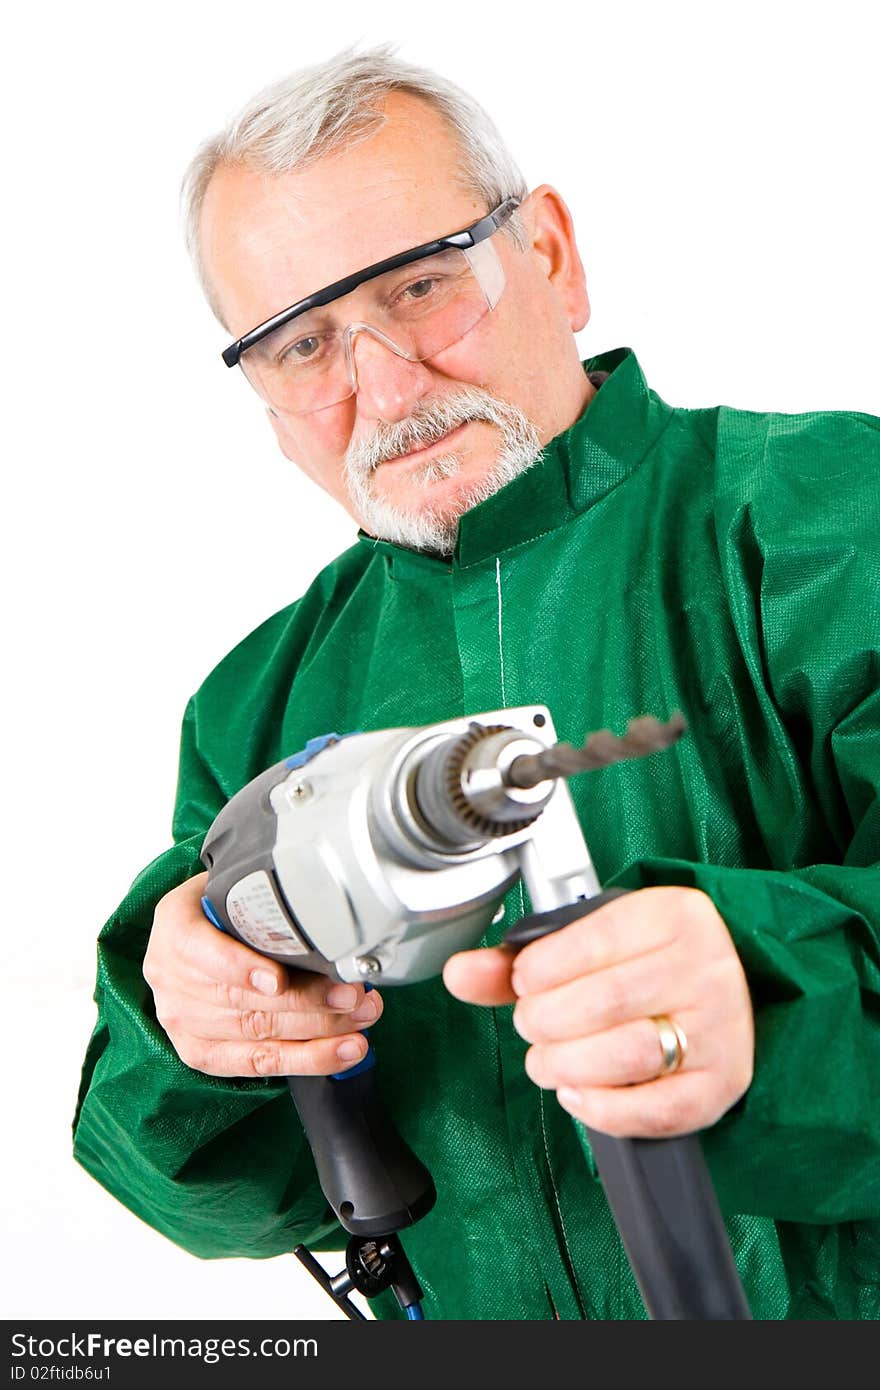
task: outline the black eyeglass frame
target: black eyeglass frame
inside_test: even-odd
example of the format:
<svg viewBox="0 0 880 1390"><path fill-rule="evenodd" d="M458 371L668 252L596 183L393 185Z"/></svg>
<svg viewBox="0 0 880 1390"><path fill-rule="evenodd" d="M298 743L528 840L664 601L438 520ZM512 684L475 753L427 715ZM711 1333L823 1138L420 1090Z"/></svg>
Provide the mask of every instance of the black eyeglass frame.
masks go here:
<svg viewBox="0 0 880 1390"><path fill-rule="evenodd" d="M487 239L503 226L520 204L520 198L508 198L489 213L464 229L439 238L388 258L329 285L271 317L222 350L222 357L228 368L238 365L243 354L274 331L313 308L323 306L347 294L362 284L387 272L450 249L466 250Z"/></svg>

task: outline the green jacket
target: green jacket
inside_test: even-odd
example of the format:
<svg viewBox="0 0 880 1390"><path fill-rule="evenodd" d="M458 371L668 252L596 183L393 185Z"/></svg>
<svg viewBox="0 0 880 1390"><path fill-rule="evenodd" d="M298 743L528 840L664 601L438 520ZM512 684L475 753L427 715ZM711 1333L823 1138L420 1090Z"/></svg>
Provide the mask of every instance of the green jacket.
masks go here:
<svg viewBox="0 0 880 1390"><path fill-rule="evenodd" d="M586 364L611 373L574 427L551 442L533 468L464 517L451 563L363 536L323 571L302 598L251 633L209 676L185 712L173 846L143 872L99 938L98 1023L87 1054L75 1133L76 1159L133 1212L199 1257L270 1256L307 1244L337 1251L347 1240L327 1207L284 1082L210 1078L182 1064L157 1021L140 967L157 898L200 869L199 848L214 815L242 784L319 733L416 725L500 707L547 703L560 738L579 743L587 731L681 708L690 730L673 751L579 776L570 786L601 881L636 886L674 883L705 889L727 922L749 977L757 1024L755 1079L743 1100L704 1136L704 1147L755 1318L875 1318L880 1316L880 608L880 419L857 413L760 414L726 408L673 409L648 388L634 354L623 348ZM438 979L385 992L385 1016L371 1032L388 1109L437 1182L437 1206L404 1237L431 1319L636 1319L645 1313L579 1125L527 1079L510 1008L482 1009L452 999ZM518 888L489 941L523 913ZM401 1316L388 1297L372 1306L380 1317Z"/></svg>

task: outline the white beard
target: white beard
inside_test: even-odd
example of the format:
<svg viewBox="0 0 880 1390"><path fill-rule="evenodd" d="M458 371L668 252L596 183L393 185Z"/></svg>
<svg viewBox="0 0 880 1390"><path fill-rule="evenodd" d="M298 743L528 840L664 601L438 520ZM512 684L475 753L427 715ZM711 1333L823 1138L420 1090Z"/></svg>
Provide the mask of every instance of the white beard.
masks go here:
<svg viewBox="0 0 880 1390"><path fill-rule="evenodd" d="M375 536L408 548L449 555L454 549L461 514L493 495L535 463L542 454L538 430L518 408L476 387L466 387L452 396L416 409L406 420L391 424L380 423L369 437L351 445L344 460L348 491L364 530ZM500 448L487 474L456 499L454 506L434 507L427 501L417 512L399 508L375 495L374 472L381 463L437 441L453 429L469 421L484 421L497 426L501 436ZM410 478L419 486L429 487L433 482L454 477L461 471L461 460L454 452L431 459L410 471Z"/></svg>

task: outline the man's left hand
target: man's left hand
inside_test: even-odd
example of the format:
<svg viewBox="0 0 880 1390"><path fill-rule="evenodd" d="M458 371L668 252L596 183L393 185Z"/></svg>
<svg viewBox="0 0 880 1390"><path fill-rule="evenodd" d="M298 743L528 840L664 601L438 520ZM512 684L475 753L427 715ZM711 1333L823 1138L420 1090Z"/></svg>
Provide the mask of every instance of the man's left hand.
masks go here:
<svg viewBox="0 0 880 1390"><path fill-rule="evenodd" d="M711 900L700 890L682 887L656 887L628 893L515 953L504 946L460 953L448 959L442 977L451 993L464 1001L488 1005L515 1003L513 1023L530 1046L525 1061L527 1073L539 1087L555 1090L561 1106L592 1129L616 1136L658 1138L693 1132L714 1124L743 1094L753 1078L754 1020L744 972L727 927ZM675 1039L664 1019L678 1027L680 1064L664 1074L664 1040Z"/></svg>

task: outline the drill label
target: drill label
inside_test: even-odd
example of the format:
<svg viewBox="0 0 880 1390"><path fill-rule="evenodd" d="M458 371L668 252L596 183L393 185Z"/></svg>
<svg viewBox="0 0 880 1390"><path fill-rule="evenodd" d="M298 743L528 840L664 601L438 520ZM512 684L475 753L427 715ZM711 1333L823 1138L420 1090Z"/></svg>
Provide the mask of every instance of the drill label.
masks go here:
<svg viewBox="0 0 880 1390"><path fill-rule="evenodd" d="M258 950L294 956L308 953L309 947L295 931L279 902L269 875L263 870L257 870L238 881L227 895L226 906L229 917L237 932L250 944Z"/></svg>

